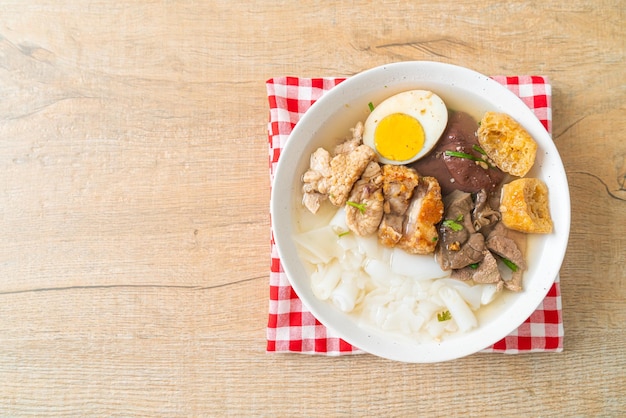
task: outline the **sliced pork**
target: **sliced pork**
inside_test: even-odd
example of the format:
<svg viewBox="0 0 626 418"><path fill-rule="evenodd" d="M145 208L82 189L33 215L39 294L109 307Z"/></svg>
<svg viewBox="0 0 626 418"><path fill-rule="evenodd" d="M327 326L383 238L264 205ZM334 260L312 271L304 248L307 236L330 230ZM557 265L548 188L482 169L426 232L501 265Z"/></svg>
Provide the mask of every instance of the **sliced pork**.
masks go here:
<svg viewBox="0 0 626 418"><path fill-rule="evenodd" d="M376 232L380 224L383 214L383 195L382 188L383 178L380 166L377 162L370 162L363 173L361 177L355 184L348 199L346 207L346 222L348 227L355 233L360 236L366 236Z"/></svg>
<svg viewBox="0 0 626 418"><path fill-rule="evenodd" d="M323 201L327 199L329 187L329 181L331 174L331 168L330 166L331 156L329 152L323 148L319 148L310 156L310 168L304 173L302 178L303 186L303 203L308 210L313 213L317 213Z"/></svg>

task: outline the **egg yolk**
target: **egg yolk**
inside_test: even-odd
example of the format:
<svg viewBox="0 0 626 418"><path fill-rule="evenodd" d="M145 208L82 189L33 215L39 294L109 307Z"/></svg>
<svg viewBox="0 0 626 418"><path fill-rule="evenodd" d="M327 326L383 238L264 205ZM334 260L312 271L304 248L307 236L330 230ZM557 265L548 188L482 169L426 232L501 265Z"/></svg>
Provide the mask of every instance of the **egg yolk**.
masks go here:
<svg viewBox="0 0 626 418"><path fill-rule="evenodd" d="M383 118L378 124L374 133L374 144L378 152L385 158L396 161L402 161L407 160L413 157L423 148L425 140L424 130L419 121L409 115L401 113L394 113Z"/></svg>

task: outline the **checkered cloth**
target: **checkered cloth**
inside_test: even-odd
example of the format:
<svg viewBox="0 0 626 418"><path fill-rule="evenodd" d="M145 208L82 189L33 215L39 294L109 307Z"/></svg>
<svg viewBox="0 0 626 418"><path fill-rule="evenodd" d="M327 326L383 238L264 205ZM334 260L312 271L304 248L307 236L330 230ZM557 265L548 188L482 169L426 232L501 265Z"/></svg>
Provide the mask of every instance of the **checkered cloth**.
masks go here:
<svg viewBox="0 0 626 418"><path fill-rule="evenodd" d="M302 303L290 285L282 268L272 232L271 239L271 251L269 317L267 328L267 352L293 352L311 354L336 355L363 353L360 349L344 341L319 322ZM270 180L273 185L275 170L281 151L296 123L315 101L332 88L342 82L346 78L314 78L280 77L269 79L266 83L270 111L268 128L269 146ZM562 352L564 331L562 322L561 297L558 276L543 302L531 316L514 332L486 349L482 352L497 352L510 354L526 352ZM493 79L505 86L521 98L535 114L550 134L552 126L551 99L551 86L545 76L494 76Z"/></svg>

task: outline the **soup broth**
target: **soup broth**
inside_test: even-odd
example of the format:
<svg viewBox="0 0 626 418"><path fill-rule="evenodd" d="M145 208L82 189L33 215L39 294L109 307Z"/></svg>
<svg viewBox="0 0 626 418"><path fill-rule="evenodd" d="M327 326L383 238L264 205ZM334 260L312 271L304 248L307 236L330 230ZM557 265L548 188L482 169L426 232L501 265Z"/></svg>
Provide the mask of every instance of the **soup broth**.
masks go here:
<svg viewBox="0 0 626 418"><path fill-rule="evenodd" d="M341 220L344 212L326 201L321 206L319 212L312 214L302 206L302 192L299 186L294 196L296 240L299 253L307 268L315 295L349 314L359 326L385 333L399 334L418 342L449 338L458 333L471 330L487 319L492 311L504 303L509 296L504 292L498 292L495 285L471 285L448 277L450 273L439 269L433 255L419 256L403 254L402 250L385 248L374 239L353 238L346 235L347 228ZM477 120L490 108L488 103L472 95L465 95L463 100L453 99L459 95L451 86L436 91L444 100L449 109L466 112ZM432 272L432 278L407 274L409 269ZM330 147L342 141L342 135L336 135L335 141L326 140L325 146ZM394 260L402 258L407 264L403 270L394 265ZM364 111L359 119L364 120L368 113ZM344 137L350 133L348 126L344 131ZM346 112L354 114L354 109L346 108ZM367 109L367 100L363 107Z"/></svg>

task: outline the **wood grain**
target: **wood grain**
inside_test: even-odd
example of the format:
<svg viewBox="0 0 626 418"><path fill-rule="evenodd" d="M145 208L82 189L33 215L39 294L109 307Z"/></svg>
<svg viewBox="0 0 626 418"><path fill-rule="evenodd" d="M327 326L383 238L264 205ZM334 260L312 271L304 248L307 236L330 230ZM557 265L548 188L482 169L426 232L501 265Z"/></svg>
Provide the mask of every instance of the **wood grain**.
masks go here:
<svg viewBox="0 0 626 418"><path fill-rule="evenodd" d="M47 1L0 1L0 232L0 414L4 416L36 415L211 416L622 416L626 408L626 303L626 146L624 142L626 99L626 4L623 0L481 2L473 0L428 2L363 1L343 2L117 1ZM566 349L562 354L505 355L483 354L433 366L400 364L365 355L334 358L265 354L269 260L269 196L265 80L274 76L349 76L376 65L403 60L432 60L460 64L490 75L539 74L549 76L553 87L553 132L567 172L572 200L572 235L561 274Z"/></svg>

